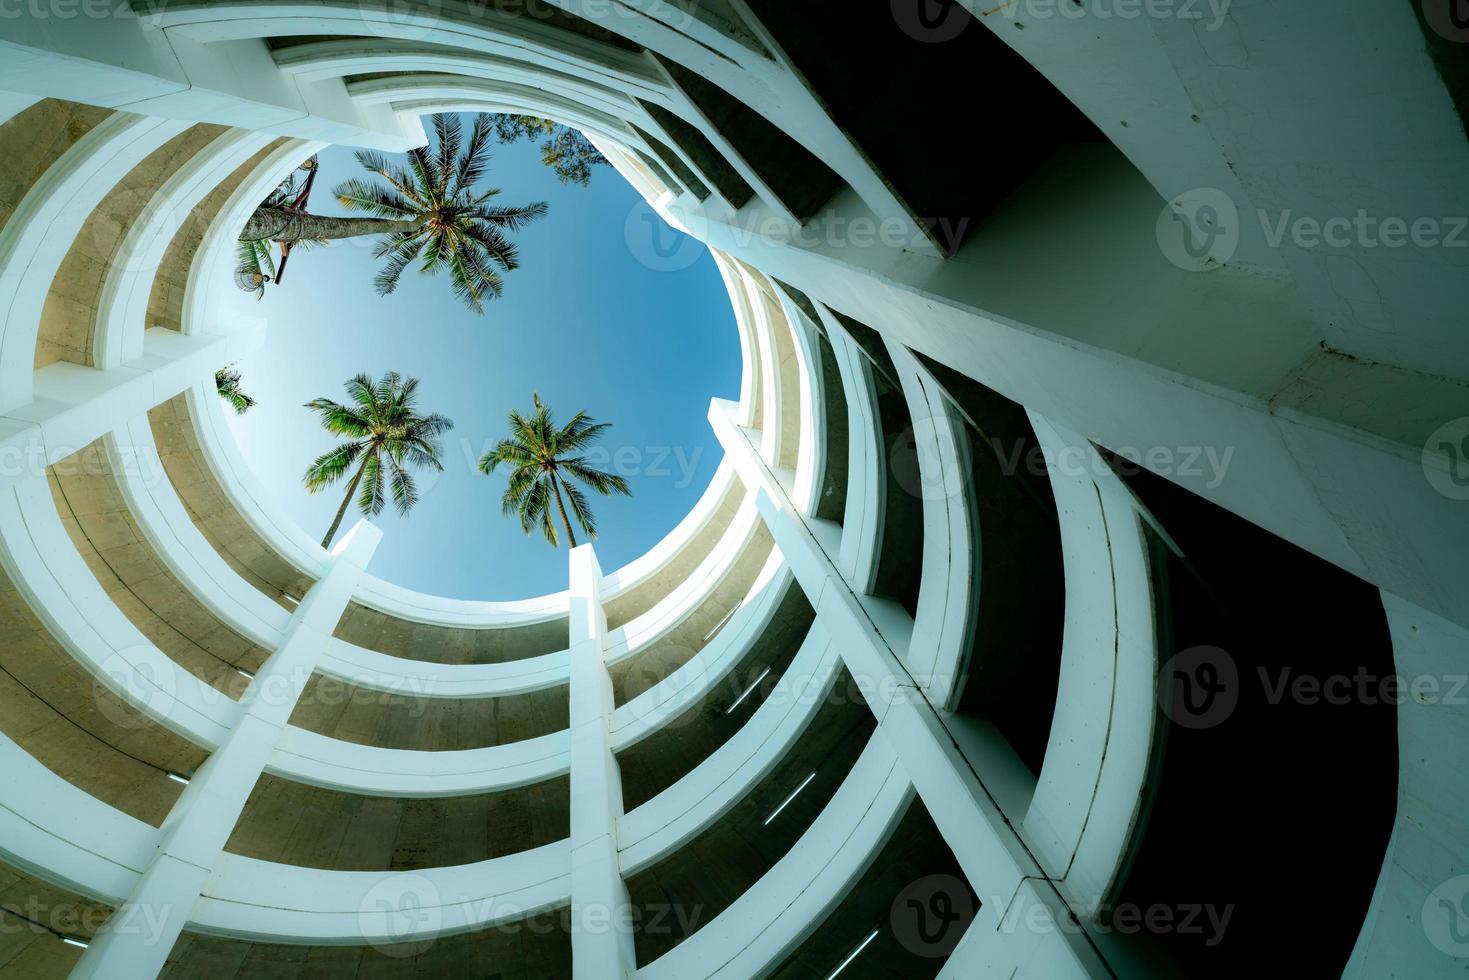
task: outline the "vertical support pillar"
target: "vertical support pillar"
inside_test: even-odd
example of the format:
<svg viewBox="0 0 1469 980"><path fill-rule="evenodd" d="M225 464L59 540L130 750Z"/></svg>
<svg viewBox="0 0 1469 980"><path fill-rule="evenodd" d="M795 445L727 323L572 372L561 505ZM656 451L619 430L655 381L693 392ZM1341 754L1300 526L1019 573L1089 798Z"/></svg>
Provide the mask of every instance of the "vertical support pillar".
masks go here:
<svg viewBox="0 0 1469 980"><path fill-rule="evenodd" d="M966 940L968 964L951 976L974 976L974 964L985 964L989 976L1107 976L1108 972L1087 938L1065 929L1028 930L1014 925L1036 915L1049 922L1064 922L1071 912L960 752L942 717L867 612L861 600L790 499L771 467L761 458L756 443L759 434L737 426L730 402L714 399L708 417L726 453L757 502L758 511L850 673L875 693L867 702L878 719L878 732L887 738L971 885L982 895L1010 897L1007 908L996 902L983 904Z"/></svg>
<svg viewBox="0 0 1469 980"><path fill-rule="evenodd" d="M271 655L246 690L230 733L194 776L164 822L158 850L128 900L100 930L71 975L75 978L144 978L157 976L187 921L247 801L381 538L381 531L362 520L336 548L327 574L302 598L281 646Z"/></svg>
<svg viewBox="0 0 1469 980"><path fill-rule="evenodd" d="M602 573L592 545L584 544L570 551L570 758L572 874L571 882L573 974L580 980L630 977L636 968L629 895L621 875L617 834L624 807L620 775L611 747L610 721L614 703L612 684L605 662L607 625L600 592Z"/></svg>

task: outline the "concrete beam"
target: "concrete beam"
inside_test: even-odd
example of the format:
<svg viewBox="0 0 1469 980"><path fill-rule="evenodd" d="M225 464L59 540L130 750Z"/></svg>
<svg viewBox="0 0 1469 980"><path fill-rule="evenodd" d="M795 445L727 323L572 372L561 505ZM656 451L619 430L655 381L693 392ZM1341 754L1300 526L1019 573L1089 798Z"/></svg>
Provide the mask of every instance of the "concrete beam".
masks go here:
<svg viewBox="0 0 1469 980"><path fill-rule="evenodd" d="M171 119L213 123L338 144L367 146L394 153L425 143L423 130L416 120L399 118L389 107L360 105L348 97L341 79L297 80L281 75L264 40L256 37L207 43L164 27L150 16L138 16L125 0L115 0L110 4L89 4L77 17L8 17L0 21L0 89L112 108Z"/></svg>

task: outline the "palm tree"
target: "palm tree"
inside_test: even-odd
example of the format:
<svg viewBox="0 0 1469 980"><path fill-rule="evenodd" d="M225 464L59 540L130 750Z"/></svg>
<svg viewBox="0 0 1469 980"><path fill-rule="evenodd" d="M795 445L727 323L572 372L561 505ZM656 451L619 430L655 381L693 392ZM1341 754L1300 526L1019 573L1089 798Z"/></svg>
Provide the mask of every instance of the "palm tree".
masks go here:
<svg viewBox="0 0 1469 980"><path fill-rule="evenodd" d="M306 211L319 168L319 158L313 155L277 186L257 208L238 236L235 280L238 287L262 300L267 284L282 281L291 252L326 243L328 240L386 233L403 227L402 223L386 223L372 219L344 218L326 218ZM281 257L278 263L274 260L274 247L279 244Z"/></svg>
<svg viewBox="0 0 1469 980"><path fill-rule="evenodd" d="M388 485L397 511L406 515L418 501L418 491L408 467L420 467L442 471L438 437L452 428L453 423L442 415L420 415L415 404L418 378L403 379L397 372L389 372L377 381L362 373L346 382L347 405L324 398L315 399L304 406L317 412L323 429L351 440L318 457L305 471L304 486L312 495L326 488L356 467L338 511L323 540L322 547L329 549L355 493L363 515L378 515L384 506Z"/></svg>
<svg viewBox="0 0 1469 980"><path fill-rule="evenodd" d="M418 220L386 220L375 218L343 217L320 215L283 205L277 206L262 205L255 210L238 236L240 242L278 242L294 244L304 242L321 242L367 236L411 232L420 224Z"/></svg>
<svg viewBox="0 0 1469 980"><path fill-rule="evenodd" d="M566 501L570 503L571 513L590 540L597 537L595 521L583 493L571 480L579 481L605 497L615 493L632 496L625 479L592 468L580 452L593 443L611 425L597 422L582 411L559 429L536 393L533 412L529 418L513 409L507 417L511 435L482 457L478 469L489 476L501 463L513 468L502 501L503 514L518 513L524 533L531 534L538 525L552 547L560 547L551 505L553 498L571 547L577 544L568 515Z"/></svg>
<svg viewBox="0 0 1469 980"><path fill-rule="evenodd" d="M238 236L240 243L255 244L317 242L408 230L416 224L413 220L391 221L369 218L339 217L311 214L306 208L319 166L318 156L312 156L301 164L293 173L279 184L255 210Z"/></svg>
<svg viewBox="0 0 1469 980"><path fill-rule="evenodd" d="M463 141L462 126L456 114L436 114L431 118L438 146L435 153L428 146L408 151L406 167L391 164L380 152L358 150L355 157L367 171L386 182L353 178L334 188L338 201L345 207L410 225L387 235L375 248L374 256L387 259L374 280L379 295L393 293L405 268L418 258L423 275L448 270L453 291L474 312L482 314L484 301L500 296L504 286L500 273L518 268L518 251L506 235L547 214L548 207L543 201L520 207L493 206L489 201L501 192L497 187L477 192L475 186L488 167L494 122L487 114L477 115L467 145Z"/></svg>
<svg viewBox="0 0 1469 980"><path fill-rule="evenodd" d="M242 387L241 372L229 368L220 368L215 373L216 389L221 398L228 402L237 414L242 415L257 404L255 399L246 394Z"/></svg>

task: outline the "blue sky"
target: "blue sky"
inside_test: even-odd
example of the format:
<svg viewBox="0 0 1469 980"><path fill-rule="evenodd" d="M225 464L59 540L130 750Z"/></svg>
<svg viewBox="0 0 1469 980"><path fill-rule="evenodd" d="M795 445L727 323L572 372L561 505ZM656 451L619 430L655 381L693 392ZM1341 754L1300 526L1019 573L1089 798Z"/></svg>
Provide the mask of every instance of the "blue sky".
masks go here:
<svg viewBox="0 0 1469 980"><path fill-rule="evenodd" d="M387 507L375 520L386 532L370 571L404 587L453 598L514 599L565 589L566 551L522 533L518 521L499 512L504 476L483 477L474 470L479 455L505 433L505 415L512 406L528 410L536 390L562 421L582 409L614 425L604 440L606 467L627 477L634 498L592 498L599 523L598 558L608 572L642 554L682 519L706 487L722 455L705 417L710 397L738 397L739 343L727 294L708 251L685 244L677 252L696 261L639 261L649 248L637 236L651 210L611 166L596 169L589 188L561 185L529 142L497 147L485 185L503 187L498 204L549 201L550 215L517 235L522 267L507 275L505 294L478 317L454 298L445 277L422 277L410 269L392 297L377 297L371 282L376 266L368 239L295 254L282 285L269 287L263 300L236 292L231 308L269 321L266 346L238 363L247 390L261 404L231 423L244 455L266 488L315 539L326 532L346 485L309 496L300 484L306 464L336 442L301 405L317 395L341 399L343 382L358 371L377 376L390 369L421 379L421 408L450 416L457 425L444 441L445 473L417 475L423 498L406 520ZM323 151L312 210L342 213L328 192L340 180L362 172L348 148Z"/></svg>

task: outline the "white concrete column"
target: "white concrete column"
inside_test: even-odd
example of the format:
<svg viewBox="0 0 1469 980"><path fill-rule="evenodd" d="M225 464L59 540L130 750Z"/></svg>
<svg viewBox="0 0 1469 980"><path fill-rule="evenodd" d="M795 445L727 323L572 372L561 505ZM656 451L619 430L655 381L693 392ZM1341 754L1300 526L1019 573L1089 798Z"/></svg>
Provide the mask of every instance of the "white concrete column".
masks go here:
<svg viewBox="0 0 1469 980"><path fill-rule="evenodd" d="M602 573L592 545L586 543L570 551L570 753L572 873L571 894L573 974L581 980L630 977L636 968L631 926L631 902L621 874L618 852L618 826L623 814L622 790L618 765L611 749L610 723L614 704L612 683L605 664L607 625L601 597Z"/></svg>
<svg viewBox="0 0 1469 980"><path fill-rule="evenodd" d="M708 415L719 439L752 493L776 542L878 720L878 730L886 736L972 886L981 897L982 907L965 940L968 956L985 965L984 975L1010 976L1014 970L1042 960L1049 967L1046 976L1105 976L1108 970L1086 938L1059 928L1036 932L1014 928L1014 921L1034 921L1029 905L1044 905L1052 922L1064 922L1068 912L1064 901L996 804L993 792L978 778L959 750L942 717L904 665L904 652L891 647L870 616L864 600L841 575L835 555L829 553L798 513L783 487L755 449L758 435L735 425L728 402L715 399Z"/></svg>
<svg viewBox="0 0 1469 980"><path fill-rule="evenodd" d="M241 700L238 718L226 739L195 774L163 824L160 846L132 894L100 931L72 973L73 978L141 978L157 976L186 923L235 826L246 801L285 730L289 718L381 538L381 531L363 520L334 548L330 571L306 595L293 616L284 641L255 676Z"/></svg>

